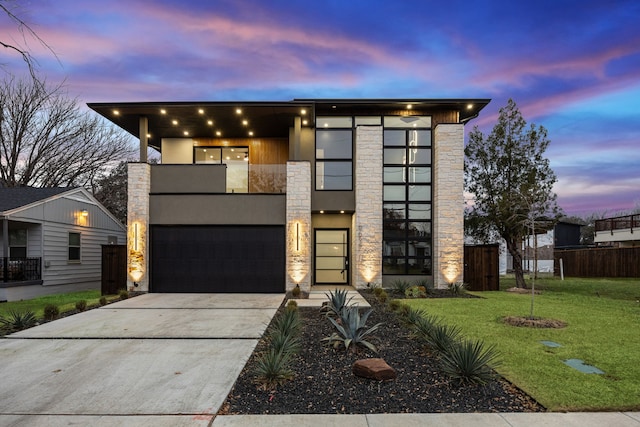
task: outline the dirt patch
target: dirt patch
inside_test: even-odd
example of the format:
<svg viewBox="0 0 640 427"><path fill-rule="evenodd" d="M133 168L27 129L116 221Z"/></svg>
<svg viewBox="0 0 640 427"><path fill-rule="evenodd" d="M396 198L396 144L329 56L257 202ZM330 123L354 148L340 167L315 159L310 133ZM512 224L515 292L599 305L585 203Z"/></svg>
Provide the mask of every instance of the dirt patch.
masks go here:
<svg viewBox="0 0 640 427"><path fill-rule="evenodd" d="M558 329L566 327L567 323L563 321L555 319L535 318L512 316L508 316L502 319L504 322L512 326L524 327L539 328L549 328Z"/></svg>

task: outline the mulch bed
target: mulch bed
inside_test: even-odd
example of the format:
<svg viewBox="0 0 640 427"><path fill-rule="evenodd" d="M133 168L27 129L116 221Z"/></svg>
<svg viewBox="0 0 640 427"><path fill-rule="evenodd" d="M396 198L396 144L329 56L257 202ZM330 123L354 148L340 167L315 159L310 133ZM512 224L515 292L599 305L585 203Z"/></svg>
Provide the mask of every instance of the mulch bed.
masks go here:
<svg viewBox="0 0 640 427"><path fill-rule="evenodd" d="M437 360L417 341L410 337L408 328L401 324L396 314L385 310L385 306L374 301L371 294L366 296L374 310L366 324L371 325L380 322L385 322L375 334L378 339L372 341L378 348L378 354L362 349L356 354L326 345L321 339L331 335L334 328L318 308L299 308L303 324L302 349L294 365L295 378L271 390L263 390L256 382L252 372L255 362L255 354L264 348L264 343L260 342L221 408L219 414L337 414L398 413L526 412L544 411L544 408L523 392L504 380L497 380L484 385L463 385L451 380L439 371ZM356 377L352 373L352 365L358 358L381 357L397 371L398 377L394 380L383 382Z"/></svg>

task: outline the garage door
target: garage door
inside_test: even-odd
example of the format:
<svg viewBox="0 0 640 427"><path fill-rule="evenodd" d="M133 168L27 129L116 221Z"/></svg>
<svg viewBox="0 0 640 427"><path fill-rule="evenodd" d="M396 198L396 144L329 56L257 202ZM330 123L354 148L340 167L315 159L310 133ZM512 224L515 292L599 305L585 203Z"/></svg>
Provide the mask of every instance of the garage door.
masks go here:
<svg viewBox="0 0 640 427"><path fill-rule="evenodd" d="M262 293L285 292L285 233L284 226L151 226L151 263L150 292L185 293L234 293L253 292Z"/></svg>

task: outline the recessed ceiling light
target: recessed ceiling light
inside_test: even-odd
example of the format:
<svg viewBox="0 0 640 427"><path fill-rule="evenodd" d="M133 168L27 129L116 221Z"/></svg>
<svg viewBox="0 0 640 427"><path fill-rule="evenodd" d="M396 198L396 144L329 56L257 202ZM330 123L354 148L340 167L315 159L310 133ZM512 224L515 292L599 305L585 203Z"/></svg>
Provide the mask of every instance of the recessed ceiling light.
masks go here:
<svg viewBox="0 0 640 427"><path fill-rule="evenodd" d="M249 136L253 136L254 132L253 134L253 131L249 131L248 135L249 133Z"/></svg>
<svg viewBox="0 0 640 427"><path fill-rule="evenodd" d="M216 136L221 136L221 131L216 131Z"/></svg>
<svg viewBox="0 0 640 427"><path fill-rule="evenodd" d="M303 120L302 123L303 125L307 125L308 124L308 120Z"/></svg>
<svg viewBox="0 0 640 427"><path fill-rule="evenodd" d="M242 157L239 155L237 155L236 158L239 159Z"/></svg>
<svg viewBox="0 0 640 427"><path fill-rule="evenodd" d="M411 110L412 108L412 104L408 104L407 107L408 110Z"/></svg>
<svg viewBox="0 0 640 427"><path fill-rule="evenodd" d="M113 110L113 114L117 116L121 114L120 113L119 110Z"/></svg>
<svg viewBox="0 0 640 427"><path fill-rule="evenodd" d="M324 123L324 126L325 128L329 126L329 124L328 123Z"/></svg>
<svg viewBox="0 0 640 427"><path fill-rule="evenodd" d="M184 131L183 133L186 137L187 135L188 137L189 133L188 131Z"/></svg>
<svg viewBox="0 0 640 427"><path fill-rule="evenodd" d="M147 138L151 138L151 134L147 133L146 137L147 135Z"/></svg>
<svg viewBox="0 0 640 427"><path fill-rule="evenodd" d="M210 155L211 160L213 157L213 155Z"/></svg>
<svg viewBox="0 0 640 427"><path fill-rule="evenodd" d="M207 149L203 149L203 152L207 152Z"/></svg>
<svg viewBox="0 0 640 427"><path fill-rule="evenodd" d="M178 125L178 121L176 120L172 120L172 124L174 125Z"/></svg>
<svg viewBox="0 0 640 427"><path fill-rule="evenodd" d="M247 120L243 120L242 123L245 127L246 126L248 125L248 121Z"/></svg>
<svg viewBox="0 0 640 427"><path fill-rule="evenodd" d="M472 109L473 108L473 104L468 104L467 107L467 109Z"/></svg>
<svg viewBox="0 0 640 427"><path fill-rule="evenodd" d="M230 157L228 156L227 155L226 160L230 160Z"/></svg>
<svg viewBox="0 0 640 427"><path fill-rule="evenodd" d="M199 114L204 114L204 110L202 109L200 109L198 110Z"/></svg>
<svg viewBox="0 0 640 427"><path fill-rule="evenodd" d="M231 148L231 151L233 152L236 150L233 148Z"/></svg>
<svg viewBox="0 0 640 427"><path fill-rule="evenodd" d="M213 126L213 121L212 120L208 120L207 123L207 124L211 126L212 124Z"/></svg>
<svg viewBox="0 0 640 427"><path fill-rule="evenodd" d="M330 108L335 109L338 107L336 105L331 105L333 106Z"/></svg>
<svg viewBox="0 0 640 427"><path fill-rule="evenodd" d="M239 108L236 109L236 114L242 114L242 110Z"/></svg>
<svg viewBox="0 0 640 427"><path fill-rule="evenodd" d="M302 109L301 112L302 115L306 115L307 112L306 109Z"/></svg>
<svg viewBox="0 0 640 427"><path fill-rule="evenodd" d="M346 212L343 210L341 210L340 213L343 214Z"/></svg>
<svg viewBox="0 0 640 427"><path fill-rule="evenodd" d="M323 214L324 214L324 210L320 210L320 213Z"/></svg>
<svg viewBox="0 0 640 427"><path fill-rule="evenodd" d="M166 110L164 109L160 109L160 113L164 115L165 113L166 115Z"/></svg>

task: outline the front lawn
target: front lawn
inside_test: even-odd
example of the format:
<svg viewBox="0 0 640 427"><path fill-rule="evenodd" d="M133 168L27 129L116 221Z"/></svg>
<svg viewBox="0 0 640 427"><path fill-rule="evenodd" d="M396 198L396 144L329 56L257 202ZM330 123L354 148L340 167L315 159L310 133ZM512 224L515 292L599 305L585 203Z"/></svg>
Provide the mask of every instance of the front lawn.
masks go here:
<svg viewBox="0 0 640 427"><path fill-rule="evenodd" d="M534 316L563 320L569 325L562 329L537 329L509 326L500 321L505 316L529 316L531 295L505 292L506 288L513 286L515 282L509 279L501 279L503 291L471 293L482 298L464 299L425 299L403 300L412 307L425 309L428 313L440 316L448 323L458 325L467 337L483 339L487 344L495 344L503 355L503 364L498 368L498 372L526 392L551 411L640 410L640 279L617 280L597 279L538 279L535 287L543 292L535 297ZM566 359L579 359L604 371L604 375L583 373L564 364ZM546 347L540 341L552 341L562 346L557 348Z"/></svg>
<svg viewBox="0 0 640 427"><path fill-rule="evenodd" d="M27 300L15 301L0 303L0 317L6 317L12 310L22 312L29 311L33 311L38 319L44 316L43 312L44 308L47 304L52 304L57 305L61 313L75 310L75 303L81 300L86 300L88 308L89 307L98 305L101 294L100 290L88 290L84 291L72 292L45 296ZM110 302L120 297L118 296L108 296L107 299Z"/></svg>

